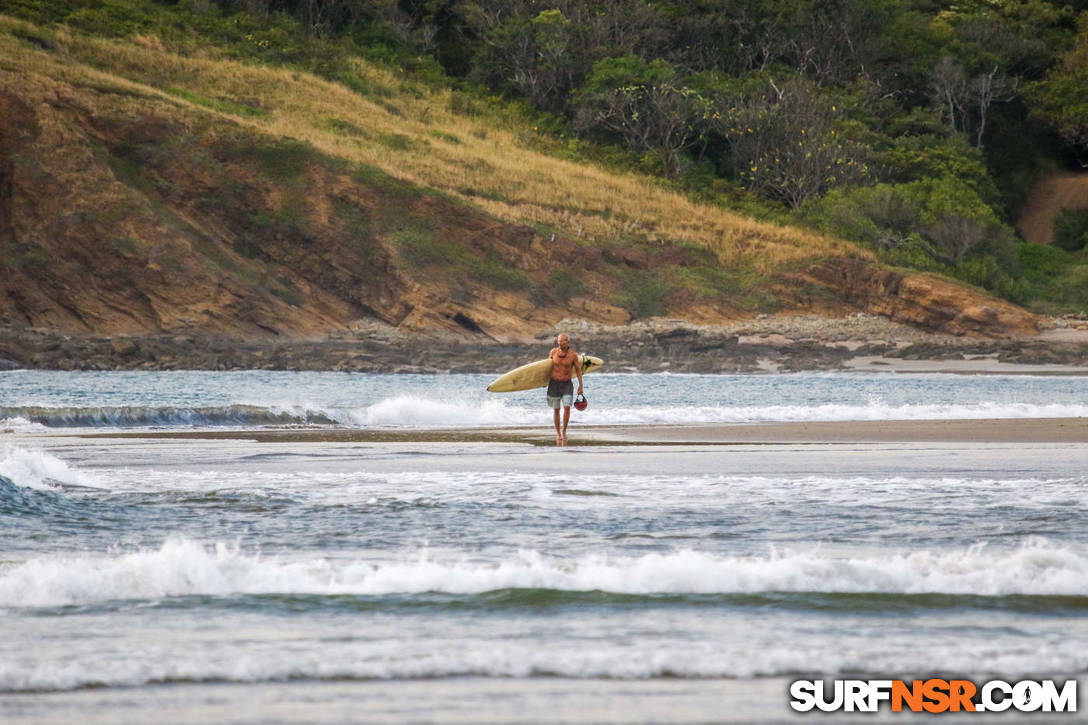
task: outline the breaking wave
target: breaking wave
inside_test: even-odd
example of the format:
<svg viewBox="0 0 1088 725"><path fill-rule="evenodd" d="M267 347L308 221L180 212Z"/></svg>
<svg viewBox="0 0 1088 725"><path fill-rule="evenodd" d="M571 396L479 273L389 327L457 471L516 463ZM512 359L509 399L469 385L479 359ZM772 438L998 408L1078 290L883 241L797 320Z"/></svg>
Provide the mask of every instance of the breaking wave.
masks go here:
<svg viewBox="0 0 1088 725"><path fill-rule="evenodd" d="M0 692L42 692L91 687L136 687L150 684L247 683L299 681L354 681L469 677L502 678L557 677L577 679L724 678L787 676L813 672L857 676L857 672L987 672L1004 677L1017 673L1034 675L1041 671L1081 672L1088 663L1088 656L1073 644L1055 643L1045 648L994 657L991 642L975 640L942 641L938 635L905 641L891 635L881 640L849 639L849 648L809 639L769 649L763 640L746 638L742 641L674 642L655 640L617 644L597 640L550 643L524 637L478 642L461 640L373 642L339 638L309 649L237 647L232 641L220 646L188 643L183 647L155 647L153 656L97 654L73 661L0 662Z"/></svg>
<svg viewBox="0 0 1088 725"><path fill-rule="evenodd" d="M537 406L522 398L515 402L496 398L480 400L451 401L401 394L358 409L311 406L273 406L241 404L199 407L141 406L59 407L30 406L0 408L0 427L22 432L52 428L79 427L219 427L342 426L368 428L422 427L426 428L540 425L547 417L542 398ZM612 406L594 400L588 411L574 414L574 425L731 424L774 422L1066 418L1088 417L1088 404L979 403L955 405L924 404L892 405L874 402L864 405L827 404L784 406Z"/></svg>
<svg viewBox="0 0 1088 725"><path fill-rule="evenodd" d="M1088 553L1080 547L1037 540L1012 550L979 545L953 551L920 551L869 556L843 557L813 552L755 556L721 556L690 550L633 557L612 557L594 554L574 559L550 558L532 550L493 564L436 558L426 554L397 562L331 561L321 558L290 561L244 553L239 547L220 543L210 546L187 539L167 540L160 548L108 555L49 556L0 567L0 608L76 606L116 600L155 600L168 597L256 594L295 594L376 596L431 593L472 594L512 589L542 589L569 592L594 591L634 595L788 592L919 594L1088 596Z"/></svg>
<svg viewBox="0 0 1088 725"><path fill-rule="evenodd" d="M97 480L93 475L72 467L64 461L42 450L31 450L20 448L8 448L0 461L0 475L8 479L12 485L41 490L53 490L58 484L83 487L93 487L97 485Z"/></svg>
<svg viewBox="0 0 1088 725"><path fill-rule="evenodd" d="M356 409L316 408L297 406L266 406L239 404L202 407L138 406L58 407L0 407L0 416L13 422L11 427L21 429L37 426L52 428L77 427L156 427L185 426L200 427L237 426L241 427L338 425L356 427L403 427L408 426L447 427L501 425L516 425L529 420L517 409L506 408L499 400L472 404L445 402L405 395L385 399L373 405Z"/></svg>
<svg viewBox="0 0 1088 725"><path fill-rule="evenodd" d="M202 407L137 406L55 407L36 406L0 408L0 416L26 421L48 427L136 427L159 426L254 426L300 424L333 424L338 422L317 411L301 410L283 410L251 405L230 405Z"/></svg>

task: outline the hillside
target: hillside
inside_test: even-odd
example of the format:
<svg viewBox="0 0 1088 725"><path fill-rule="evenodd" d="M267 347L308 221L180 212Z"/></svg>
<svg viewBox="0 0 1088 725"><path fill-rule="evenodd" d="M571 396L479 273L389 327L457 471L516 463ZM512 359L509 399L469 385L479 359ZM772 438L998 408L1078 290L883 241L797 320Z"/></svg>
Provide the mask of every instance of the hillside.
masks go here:
<svg viewBox="0 0 1088 725"><path fill-rule="evenodd" d="M351 59L352 88L299 70L231 60L210 47L201 52L169 47L158 37L100 38L0 17L0 322L75 333L216 335L244 339L324 336L365 320L379 320L404 331L447 330L499 340L528 338L566 317L617 325L641 317L664 316L708 324L773 312L839 315L860 310L940 331L1001 336L1035 331L1035 319L1018 307L944 278L887 267L854 243L796 228L758 222L715 205L699 203L651 178L551 156L528 121L460 92L429 86L356 58Z"/></svg>

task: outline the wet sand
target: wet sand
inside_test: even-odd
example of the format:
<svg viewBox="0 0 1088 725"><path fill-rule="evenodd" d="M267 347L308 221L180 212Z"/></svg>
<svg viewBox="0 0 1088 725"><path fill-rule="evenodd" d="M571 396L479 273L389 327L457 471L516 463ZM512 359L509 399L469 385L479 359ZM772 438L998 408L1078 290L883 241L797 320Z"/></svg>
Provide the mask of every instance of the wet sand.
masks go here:
<svg viewBox="0 0 1088 725"><path fill-rule="evenodd" d="M815 422L710 425L579 426L570 428L568 445L735 445L798 443L842 444L910 442L990 443L1088 443L1088 418L1058 418L1054 419L1006 419ZM392 443L405 442L523 443L554 446L554 432L542 426L538 428L480 428L457 430L376 430L333 428L317 428L282 430L221 430L159 431L88 434L82 437L113 438L239 440L273 443L312 442Z"/></svg>
<svg viewBox="0 0 1088 725"><path fill-rule="evenodd" d="M776 423L741 425L645 426L601 430L596 434L626 441L676 443L860 443L925 442L974 443L1073 443L1088 442L1088 418L1062 418L1058 419L1009 419L817 422Z"/></svg>

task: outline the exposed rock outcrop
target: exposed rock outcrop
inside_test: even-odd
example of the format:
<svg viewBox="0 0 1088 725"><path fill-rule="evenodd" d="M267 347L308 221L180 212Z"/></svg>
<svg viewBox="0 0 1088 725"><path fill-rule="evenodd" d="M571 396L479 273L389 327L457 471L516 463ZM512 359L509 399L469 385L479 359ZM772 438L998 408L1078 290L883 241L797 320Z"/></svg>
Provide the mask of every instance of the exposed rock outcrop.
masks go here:
<svg viewBox="0 0 1088 725"><path fill-rule="evenodd" d="M958 335L981 335L991 337L1005 337L1038 333L1038 318L1021 308L965 286L929 275L905 272L876 265L862 260L834 259L821 262L794 276L793 281L802 285L820 285L830 290L834 296L864 312L883 316L894 321L915 325L928 330Z"/></svg>
<svg viewBox="0 0 1088 725"><path fill-rule="evenodd" d="M932 334L878 317L857 314L844 318L773 316L724 326L698 326L678 320L657 319L617 326L598 324L583 320L565 320L529 339L499 343L481 337L439 332L408 332L379 322L359 322L354 328L323 339L244 341L224 337L173 335L113 336L63 335L56 332L0 327L0 369L32 368L103 370L116 369L208 369L326 370L393 373L499 373L544 355L557 331L570 331L578 348L605 358L609 371L713 373L854 369L877 370L873 365L887 365L902 361L982 361L982 366L1003 363L1062 365L1088 369L1088 327L1062 330L1071 334L1014 340Z"/></svg>

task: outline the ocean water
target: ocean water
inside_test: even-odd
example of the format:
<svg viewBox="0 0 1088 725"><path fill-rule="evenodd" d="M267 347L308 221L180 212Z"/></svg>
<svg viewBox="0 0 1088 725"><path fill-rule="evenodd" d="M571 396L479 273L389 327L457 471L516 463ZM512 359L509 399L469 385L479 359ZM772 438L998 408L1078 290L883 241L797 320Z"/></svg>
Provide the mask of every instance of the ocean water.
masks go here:
<svg viewBox="0 0 1088 725"><path fill-rule="evenodd" d="M17 371L0 375L0 425L18 428L39 424L49 427L120 427L337 425L364 428L529 426L540 424L543 390L491 395L485 389L492 375L388 375L288 372L83 372ZM779 375L647 375L595 373L584 378L591 408L575 417L575 424L625 424L747 423L777 421L898 420L1063 417L1088 417L1088 376L818 373Z"/></svg>
<svg viewBox="0 0 1088 725"><path fill-rule="evenodd" d="M1088 672L1088 449L1081 445L902 444L577 447L558 449L511 443L317 443L100 437L101 433L273 427L424 429L438 427L551 426L540 391L500 396L483 393L489 376L384 376L331 373L80 373L0 372L0 720L6 722L488 722L793 721L786 688L793 678L1074 678ZM590 411L574 414L571 437L581 425L839 420L1088 417L1088 379L1078 377L831 374L707 376L597 374L585 378Z"/></svg>

